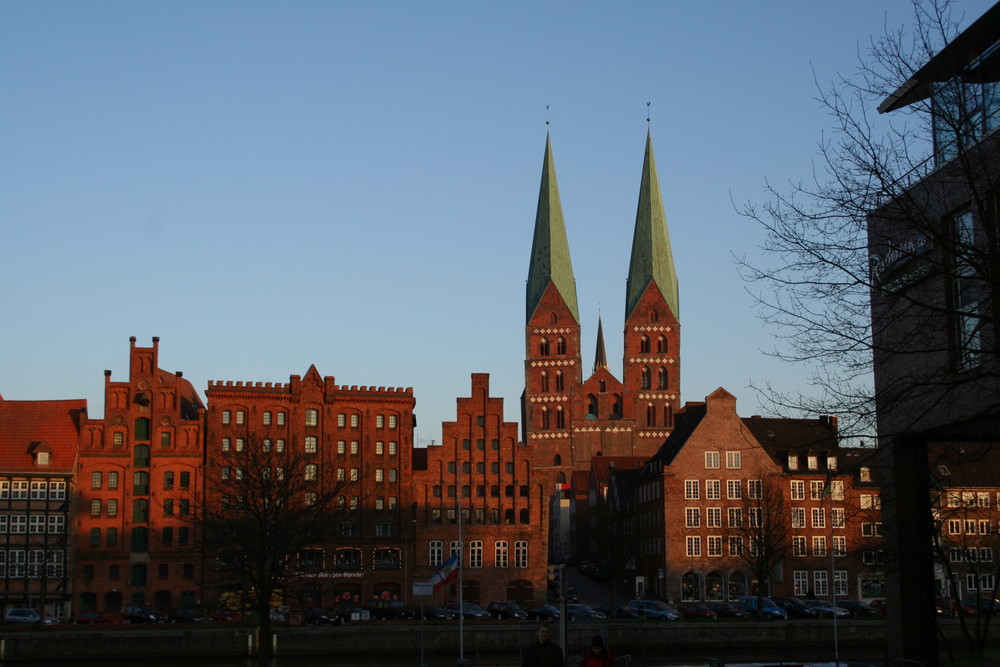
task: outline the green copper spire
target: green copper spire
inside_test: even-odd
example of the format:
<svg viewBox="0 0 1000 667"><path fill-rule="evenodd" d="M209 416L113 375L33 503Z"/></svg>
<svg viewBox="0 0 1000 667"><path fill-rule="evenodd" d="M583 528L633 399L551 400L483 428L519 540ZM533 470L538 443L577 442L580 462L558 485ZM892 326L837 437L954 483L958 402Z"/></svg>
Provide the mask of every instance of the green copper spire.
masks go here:
<svg viewBox="0 0 1000 667"><path fill-rule="evenodd" d="M550 140L547 134L541 182L526 291L527 321L530 320L550 281L555 285L577 323L579 318L576 288L552 155Z"/></svg>
<svg viewBox="0 0 1000 667"><path fill-rule="evenodd" d="M674 316L679 319L679 297L678 282L672 255L650 134L647 131L647 138L627 285L626 308L626 321L630 316L651 281L655 283Z"/></svg>

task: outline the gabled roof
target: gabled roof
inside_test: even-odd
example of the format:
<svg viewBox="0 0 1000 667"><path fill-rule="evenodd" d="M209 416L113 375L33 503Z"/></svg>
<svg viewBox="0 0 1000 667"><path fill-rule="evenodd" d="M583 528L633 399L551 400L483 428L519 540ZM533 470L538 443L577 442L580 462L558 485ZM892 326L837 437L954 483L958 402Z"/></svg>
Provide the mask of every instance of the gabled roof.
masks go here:
<svg viewBox="0 0 1000 667"><path fill-rule="evenodd" d="M655 283L676 319L680 319L678 282L668 232L650 135L647 131L647 136L640 190L633 236L633 241L627 285L625 317L627 321L651 282Z"/></svg>
<svg viewBox="0 0 1000 667"><path fill-rule="evenodd" d="M705 402L692 402L687 404L674 415L674 429L660 448L653 458L658 460L664 465L670 465L706 414L707 406Z"/></svg>
<svg viewBox="0 0 1000 667"><path fill-rule="evenodd" d="M56 473L71 473L74 469L79 440L79 426L81 417L86 412L86 399L42 401L9 401L0 399L0 470L9 473L25 473L42 471ZM50 455L50 463L46 466L35 466L35 452L47 450Z"/></svg>
<svg viewBox="0 0 1000 667"><path fill-rule="evenodd" d="M158 381L161 386L176 386L177 394L180 399L181 413L182 419L189 420L198 419L198 410L206 408L193 384L178 373L173 373L157 368L156 372Z"/></svg>
<svg viewBox="0 0 1000 667"><path fill-rule="evenodd" d="M553 283L576 322L580 322L575 280L571 260L549 136L547 134L543 166L526 290L526 322L529 322L550 281Z"/></svg>
<svg viewBox="0 0 1000 667"><path fill-rule="evenodd" d="M1000 488L1000 478L997 473L1000 469L1000 443L971 443L967 442L953 443L940 442L928 444L930 472L931 477L939 488Z"/></svg>
<svg viewBox="0 0 1000 667"><path fill-rule="evenodd" d="M836 423L829 416L813 419L770 418L756 416L741 419L755 438L764 448L777 464L786 465L788 452L812 452L816 454L831 453L838 450L838 441Z"/></svg>

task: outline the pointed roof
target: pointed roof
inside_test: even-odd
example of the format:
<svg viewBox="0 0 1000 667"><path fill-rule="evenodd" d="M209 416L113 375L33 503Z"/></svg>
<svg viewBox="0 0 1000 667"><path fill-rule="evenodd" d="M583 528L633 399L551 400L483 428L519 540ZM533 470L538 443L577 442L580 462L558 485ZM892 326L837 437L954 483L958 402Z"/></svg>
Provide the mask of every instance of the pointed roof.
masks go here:
<svg viewBox="0 0 1000 667"><path fill-rule="evenodd" d="M86 399L73 400L21 401L0 400L0 468L5 472L25 473L35 471L46 471L54 473L72 473L79 441L80 420L86 415ZM45 466L36 465L34 455L38 451L49 452L51 461Z"/></svg>
<svg viewBox="0 0 1000 667"><path fill-rule="evenodd" d="M599 315L597 338L594 367L593 370L595 373L602 368L607 369L608 367L605 349L605 346L601 316Z"/></svg>
<svg viewBox="0 0 1000 667"><path fill-rule="evenodd" d="M576 321L580 320L578 308L575 282L552 154L550 139L547 134L540 188L526 291L527 321L530 320L550 281L554 284Z"/></svg>
<svg viewBox="0 0 1000 667"><path fill-rule="evenodd" d="M626 307L626 321L635 308L650 282L654 281L675 317L679 319L679 307L678 282L669 238L651 140L651 134L647 132L646 144L627 286Z"/></svg>

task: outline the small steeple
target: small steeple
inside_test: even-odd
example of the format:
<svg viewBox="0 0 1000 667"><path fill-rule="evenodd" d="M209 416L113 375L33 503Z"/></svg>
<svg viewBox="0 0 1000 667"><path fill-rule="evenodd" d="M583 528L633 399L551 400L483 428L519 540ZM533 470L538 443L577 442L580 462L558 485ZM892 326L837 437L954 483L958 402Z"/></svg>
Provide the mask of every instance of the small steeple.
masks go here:
<svg viewBox="0 0 1000 667"><path fill-rule="evenodd" d="M594 367L592 371L596 373L599 369L607 369L608 367L605 349L605 345L602 324L601 316L599 315L597 338Z"/></svg>
<svg viewBox="0 0 1000 667"><path fill-rule="evenodd" d="M547 133L541 182L526 290L526 322L530 320L550 281L554 284L578 324L579 317L576 288L552 155L550 139Z"/></svg>
<svg viewBox="0 0 1000 667"><path fill-rule="evenodd" d="M651 134L647 130L647 136L641 182L627 286L626 309L627 321L650 282L654 281L666 303L670 307L675 318L679 319L679 295L678 282L669 238L651 140Z"/></svg>

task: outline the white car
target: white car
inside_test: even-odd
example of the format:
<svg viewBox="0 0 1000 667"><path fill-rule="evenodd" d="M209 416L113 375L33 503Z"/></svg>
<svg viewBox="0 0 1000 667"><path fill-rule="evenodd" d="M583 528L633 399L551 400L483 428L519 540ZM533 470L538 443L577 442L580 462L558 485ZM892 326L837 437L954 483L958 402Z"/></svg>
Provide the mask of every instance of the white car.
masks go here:
<svg viewBox="0 0 1000 667"><path fill-rule="evenodd" d="M59 619L41 613L35 609L21 608L15 608L8 611L5 616L5 623L9 625L50 625L59 623Z"/></svg>

